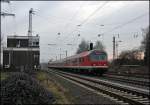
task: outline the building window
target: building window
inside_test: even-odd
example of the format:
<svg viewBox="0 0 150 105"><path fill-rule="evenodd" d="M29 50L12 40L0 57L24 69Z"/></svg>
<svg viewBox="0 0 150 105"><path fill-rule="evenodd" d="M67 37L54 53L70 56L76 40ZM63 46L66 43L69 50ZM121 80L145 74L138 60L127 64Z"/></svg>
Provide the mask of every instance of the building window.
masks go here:
<svg viewBox="0 0 150 105"><path fill-rule="evenodd" d="M34 59L38 58L40 56L36 54L34 55Z"/></svg>
<svg viewBox="0 0 150 105"><path fill-rule="evenodd" d="M39 42L36 42L37 47L39 44Z"/></svg>
<svg viewBox="0 0 150 105"><path fill-rule="evenodd" d="M33 46L39 46L39 42L33 42Z"/></svg>

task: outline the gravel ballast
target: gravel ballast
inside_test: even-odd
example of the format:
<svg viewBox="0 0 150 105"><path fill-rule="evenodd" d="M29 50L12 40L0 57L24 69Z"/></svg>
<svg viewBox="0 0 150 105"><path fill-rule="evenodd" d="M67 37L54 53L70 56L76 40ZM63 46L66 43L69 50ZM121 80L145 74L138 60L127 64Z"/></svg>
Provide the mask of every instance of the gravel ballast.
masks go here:
<svg viewBox="0 0 150 105"><path fill-rule="evenodd" d="M71 103L78 104L119 104L114 101L106 97L104 97L104 96L93 92L81 86L78 86L78 85L71 82L63 78L58 76L55 74L51 72L49 72L49 77L54 79L56 81L63 87L67 90L69 94L72 98L69 99L73 102Z"/></svg>

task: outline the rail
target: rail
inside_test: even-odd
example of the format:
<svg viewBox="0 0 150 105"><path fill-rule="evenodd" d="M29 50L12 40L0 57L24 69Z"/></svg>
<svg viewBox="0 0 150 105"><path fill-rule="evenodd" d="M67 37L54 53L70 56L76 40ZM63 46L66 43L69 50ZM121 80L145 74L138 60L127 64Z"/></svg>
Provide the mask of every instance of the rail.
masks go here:
<svg viewBox="0 0 150 105"><path fill-rule="evenodd" d="M51 70L52 73L53 72L58 75L68 79L74 81L87 87L95 90L102 93L110 96L111 97L117 98L119 100L125 102L123 103L134 104L148 105L150 104L149 97L149 91L148 93L142 92L136 91L138 90L131 88L133 89L130 89L124 86L117 86L119 85L109 83L105 81L91 78L75 74L63 72L61 71L57 71ZM50 71L46 71L49 72L50 72Z"/></svg>

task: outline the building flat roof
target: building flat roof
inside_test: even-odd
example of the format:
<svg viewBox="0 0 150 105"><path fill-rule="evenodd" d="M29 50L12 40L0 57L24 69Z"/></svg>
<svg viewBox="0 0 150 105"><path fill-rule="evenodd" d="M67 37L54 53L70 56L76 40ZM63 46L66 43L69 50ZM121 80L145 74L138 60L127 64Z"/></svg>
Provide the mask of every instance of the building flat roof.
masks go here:
<svg viewBox="0 0 150 105"><path fill-rule="evenodd" d="M15 36L7 36L7 39L28 39L32 37L33 38L39 38L39 36L19 36L13 35Z"/></svg>
<svg viewBox="0 0 150 105"><path fill-rule="evenodd" d="M40 48L17 48L11 47L13 48L4 48L3 51L40 51Z"/></svg>

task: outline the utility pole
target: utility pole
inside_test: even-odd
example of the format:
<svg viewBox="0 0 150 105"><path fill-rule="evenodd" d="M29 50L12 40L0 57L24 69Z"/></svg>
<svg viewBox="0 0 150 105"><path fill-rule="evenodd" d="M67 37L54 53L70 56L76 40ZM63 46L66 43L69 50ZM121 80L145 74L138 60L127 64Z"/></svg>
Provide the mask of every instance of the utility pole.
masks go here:
<svg viewBox="0 0 150 105"><path fill-rule="evenodd" d="M145 63L148 67L149 69L150 67L149 63L150 65L150 38L149 31L146 35L146 42L145 51L144 55L146 55L144 57Z"/></svg>
<svg viewBox="0 0 150 105"><path fill-rule="evenodd" d="M60 61L61 59L61 47L60 49Z"/></svg>
<svg viewBox="0 0 150 105"><path fill-rule="evenodd" d="M56 55L56 59L57 61L57 57Z"/></svg>
<svg viewBox="0 0 150 105"><path fill-rule="evenodd" d="M67 50L65 51L66 53L66 59L67 57Z"/></svg>
<svg viewBox="0 0 150 105"><path fill-rule="evenodd" d="M60 61L61 59L61 52L60 54Z"/></svg>
<svg viewBox="0 0 150 105"><path fill-rule="evenodd" d="M146 47L147 51L146 50L147 54L147 61L148 69L150 69L150 35L148 34L147 38L148 36L147 41L147 43ZM150 72L149 73L150 75Z"/></svg>
<svg viewBox="0 0 150 105"><path fill-rule="evenodd" d="M66 65L67 63L67 49L66 51Z"/></svg>
<svg viewBox="0 0 150 105"><path fill-rule="evenodd" d="M118 48L119 44L117 43L120 41L116 41L116 59L118 59ZM119 35L118 33L118 37L119 39Z"/></svg>
<svg viewBox="0 0 150 105"><path fill-rule="evenodd" d="M6 16L15 16L15 14L10 13L0 12L1 16L5 17ZM1 54L2 52L1 49L2 51L1 46L1 40L2 42L1 36L1 32L0 34L0 70L1 68ZM6 3L4 2L9 3L11 2L8 0L4 0L0 1Z"/></svg>
<svg viewBox="0 0 150 105"><path fill-rule="evenodd" d="M116 40L116 60L118 57L118 42Z"/></svg>
<svg viewBox="0 0 150 105"><path fill-rule="evenodd" d="M116 41L116 57L118 60L119 50L119 43L123 41L120 40L118 41Z"/></svg>
<svg viewBox="0 0 150 105"><path fill-rule="evenodd" d="M116 44L115 40L115 36L113 36L113 61L115 58L115 42Z"/></svg>

